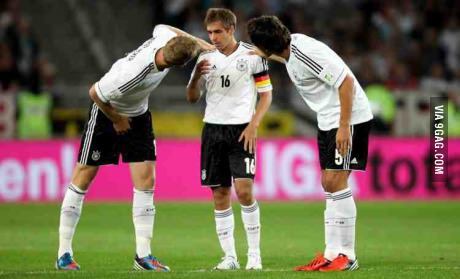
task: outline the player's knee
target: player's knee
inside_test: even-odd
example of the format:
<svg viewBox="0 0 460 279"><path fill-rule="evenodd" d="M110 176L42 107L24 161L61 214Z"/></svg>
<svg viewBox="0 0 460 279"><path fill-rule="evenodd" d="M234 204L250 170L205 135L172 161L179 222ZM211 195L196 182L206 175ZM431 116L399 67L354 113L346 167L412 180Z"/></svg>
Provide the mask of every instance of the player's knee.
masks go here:
<svg viewBox="0 0 460 279"><path fill-rule="evenodd" d="M72 183L76 185L82 190L87 190L87 189L92 181L96 175L98 170L98 166L92 166L77 164L74 170L74 171L72 179Z"/></svg>
<svg viewBox="0 0 460 279"><path fill-rule="evenodd" d="M139 184L141 185L135 185L138 186L143 189L140 190L149 190L153 188L154 187L155 179L153 176L154 175L145 175L147 176L143 176L140 180L141 180Z"/></svg>
<svg viewBox="0 0 460 279"><path fill-rule="evenodd" d="M253 181L250 179L236 179L235 182L235 191L237 195L239 202L243 205L249 205L253 203L253 196L252 191Z"/></svg>
<svg viewBox="0 0 460 279"><path fill-rule="evenodd" d="M215 208L220 209L225 209L229 207L230 205L230 189L228 189L223 187L220 187L213 189L213 196L215 207Z"/></svg>
<svg viewBox="0 0 460 279"><path fill-rule="evenodd" d="M228 196L227 193L223 192L215 192L214 195L213 194L215 200L219 202L227 200Z"/></svg>
<svg viewBox="0 0 460 279"><path fill-rule="evenodd" d="M322 177L322 185L326 192L334 193L335 192L341 190L345 188L347 184L347 174L345 173L338 172L336 173L331 173L327 174Z"/></svg>
<svg viewBox="0 0 460 279"><path fill-rule="evenodd" d="M230 202L229 198L227 198L223 196L214 196L214 204L216 209L219 210L224 210L230 207Z"/></svg>
<svg viewBox="0 0 460 279"><path fill-rule="evenodd" d="M237 190L236 192L239 202L244 205L250 205L252 201L253 197L252 196L252 191L249 189L239 189L241 190Z"/></svg>
<svg viewBox="0 0 460 279"><path fill-rule="evenodd" d="M155 184L155 179L153 175L149 177L146 182L147 182L146 186L147 185L151 188L153 188Z"/></svg>
<svg viewBox="0 0 460 279"><path fill-rule="evenodd" d="M337 181L336 177L332 174L327 174L322 176L321 181L323 187L325 191L330 192L336 187Z"/></svg>
<svg viewBox="0 0 460 279"><path fill-rule="evenodd" d="M216 209L219 210L224 210L230 207L230 202L226 200L222 199L214 199L214 204Z"/></svg>
<svg viewBox="0 0 460 279"><path fill-rule="evenodd" d="M97 172L97 167L95 166L91 166L87 165L77 164L75 170L80 173L85 173L83 174L88 175L95 174L96 170Z"/></svg>

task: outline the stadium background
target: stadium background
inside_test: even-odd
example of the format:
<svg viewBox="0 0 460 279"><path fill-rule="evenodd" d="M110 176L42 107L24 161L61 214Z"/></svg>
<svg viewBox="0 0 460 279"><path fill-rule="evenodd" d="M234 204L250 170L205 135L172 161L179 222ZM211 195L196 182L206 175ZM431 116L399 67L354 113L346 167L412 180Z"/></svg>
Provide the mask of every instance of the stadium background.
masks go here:
<svg viewBox="0 0 460 279"><path fill-rule="evenodd" d="M138 46L150 37L154 24L167 23L207 40L202 21L206 8L219 6L231 8L238 17L237 38L249 42L244 27L248 18L263 14L277 14L292 31L306 34L326 42L341 56L354 72L369 97L376 119L371 138L368 172L353 174L349 183L357 197L360 216L358 230L359 253L370 260L358 276L369 277L375 269L384 276L399 276L402 269L407 276L459 276L460 222L455 213L459 212L460 182L460 1L288 0L223 1L197 0L148 1L144 0L6 0L0 2L0 275L22 277L20 260L25 250L40 258L24 269L38 276L48 276L56 245L59 205L76 159L79 137L86 119L89 105L88 88L104 74L115 60ZM316 249L321 249L322 201L316 143L316 118L296 93L282 65L271 64L270 72L274 89L274 102L259 132L256 196L262 201L262 215L266 223L262 241L268 242L266 265L271 265L276 276L304 260ZM193 67L193 63L182 69L173 69L156 91L151 95L150 103L158 145L156 192L159 216L155 228L155 236L183 245L177 255L169 251L168 245L156 242L158 249L183 265L178 271L211 266L214 262L199 262L202 257L218 258L217 240L209 237L213 226L207 190L199 186L199 141L204 103L189 105L185 99L185 87ZM81 258L90 258L95 249L91 244L106 239L95 236L104 232L94 224L107 223L114 232L109 243L132 242L129 215L132 189L126 165L102 168L89 193L79 230L90 242L82 245ZM433 182L430 170L430 97L444 97L448 106L449 158L446 162L449 172L444 183ZM169 216L184 230L191 226L198 227L195 242L184 244L173 237L182 238L161 214ZM187 254L200 242L210 246L209 254ZM277 249L290 249L292 260L281 260L275 256ZM185 212L196 213L193 224L187 223ZM125 254L131 249L128 243L117 251ZM106 276L113 270L106 266L103 273L95 276ZM127 223L123 231L117 227L117 223ZM110 250L103 249L96 252L102 256ZM116 221L121 211L126 220ZM32 220L26 213L31 211L36 213ZM398 263L404 255L412 259ZM403 246L401 256L394 252ZM409 227L418 229L416 237ZM283 239L272 232L279 230ZM47 241L36 241L43 235ZM23 235L25 243L16 239ZM389 235L379 235L385 229Z"/></svg>

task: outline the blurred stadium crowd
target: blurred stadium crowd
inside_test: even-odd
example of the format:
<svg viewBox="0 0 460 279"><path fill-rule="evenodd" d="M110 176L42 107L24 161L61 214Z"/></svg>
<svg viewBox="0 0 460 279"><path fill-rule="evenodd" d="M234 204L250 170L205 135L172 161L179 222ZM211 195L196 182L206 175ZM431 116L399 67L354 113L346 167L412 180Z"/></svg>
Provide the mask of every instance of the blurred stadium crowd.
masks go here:
<svg viewBox="0 0 460 279"><path fill-rule="evenodd" d="M226 6L235 12L239 20L237 30L239 39L249 41L244 29L248 18L264 14L276 14L294 32L303 33L323 41L333 48L351 68L365 89L377 118L374 132L383 134L419 136L427 134L428 123L429 96L445 96L449 98L449 131L452 136L460 135L460 1L450 0L390 1L364 0L256 0L252 1L238 0L178 0L162 1L133 0L124 2L126 6L141 5L150 7L152 25L162 23L173 25L203 38L208 38L202 23L207 7ZM52 135L53 120L52 116L52 98L59 104L60 94L53 89L53 82L59 78L59 68L55 68L52 53L42 54L40 42L49 39L46 31L33 29L34 22L29 21L20 6L28 0L7 0L0 3L0 96L14 94L16 124L11 133L4 133L2 137L35 137L21 132L21 121L29 122L37 116L22 121L24 114L30 114L30 110L21 106L33 105L33 96L44 96L41 105L49 123L39 128L47 130L41 136L47 137ZM313 125L315 120L310 114L301 114L305 106L297 107L298 101L282 66L273 65L271 73L275 86L275 105L276 109L292 111L296 118ZM397 121L401 122L399 131L408 131L404 123L420 123L411 125L427 126L408 133L400 132L394 127ZM179 73L187 80L190 70ZM0 124L0 130L4 128L8 124ZM26 131L31 129L24 123Z"/></svg>
<svg viewBox="0 0 460 279"><path fill-rule="evenodd" d="M237 12L239 23L238 29L242 38L248 42L247 34L244 32L247 19L264 14L276 14L293 32L304 33L325 42L340 54L358 77L363 86L375 83L382 83L390 89L416 89L420 86L428 88L436 88L443 91L460 89L460 28L459 24L460 1L348 1L316 0L312 1L290 0L286 1L268 0L257 0L253 1L235 0L220 2ZM157 23L166 22L180 27L190 32L206 37L202 24L204 14L211 1L193 0L189 1L157 1Z"/></svg>

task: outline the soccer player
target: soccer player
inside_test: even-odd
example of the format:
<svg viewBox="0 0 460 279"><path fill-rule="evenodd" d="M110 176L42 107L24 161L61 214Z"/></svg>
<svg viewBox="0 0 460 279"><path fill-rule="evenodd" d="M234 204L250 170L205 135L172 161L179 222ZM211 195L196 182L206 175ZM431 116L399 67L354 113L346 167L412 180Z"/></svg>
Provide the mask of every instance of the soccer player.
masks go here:
<svg viewBox="0 0 460 279"><path fill-rule="evenodd" d="M303 34L291 34L278 18L274 16L263 16L249 20L247 29L251 40L256 47L261 50L262 55L284 63L291 79L301 96L310 108L317 112L318 128L318 143L320 163L322 171L322 177L321 181L325 192L326 202L326 209L324 213L325 231L325 252L317 255L311 262L306 265L297 267L298 271L333 271L354 270L358 268L358 263L355 253L355 236L356 208L352 193L347 183L351 170L365 170L367 160L369 129L373 118L367 97L354 75L341 58L325 44Z"/></svg>
<svg viewBox="0 0 460 279"><path fill-rule="evenodd" d="M187 99L191 102L196 102L202 94L206 94L206 107L204 119L205 124L202 132L201 155L201 179L202 185L209 187L212 191L214 201L216 229L220 244L225 255L215 268L221 270L238 269L239 265L235 249L234 236L234 217L231 205L231 187L233 182L238 199L241 205L241 212L248 243L248 256L246 270L262 269L262 263L260 253L260 212L258 204L254 198L252 190L256 164L255 154L257 129L272 100L272 88L268 72L267 59L251 54L252 46L244 42L237 42L234 36L236 23L236 16L228 9L213 8L208 10L204 22L210 39L217 50L204 53L199 57L187 89Z"/></svg>
<svg viewBox="0 0 460 279"><path fill-rule="evenodd" d="M93 102L89 114L89 120L85 127L81 141L78 160L62 204L59 231L59 247L56 268L60 270L79 270L79 266L73 258L72 241L80 216L85 195L100 166L108 164L118 164L120 153L124 162L129 163L133 186L133 219L136 243L136 255L134 261L134 269L142 270L169 271L169 267L164 265L152 255L150 244L153 232L155 209L153 201L154 185L154 172L156 156L155 141L152 125L151 115L148 109L148 96L160 83L171 67L184 65L197 55L199 51L213 49L212 45L195 38L176 28L164 25L157 25L153 31L153 36L138 48L115 62L107 73L90 88L89 95ZM111 185L107 185L108 192Z"/></svg>

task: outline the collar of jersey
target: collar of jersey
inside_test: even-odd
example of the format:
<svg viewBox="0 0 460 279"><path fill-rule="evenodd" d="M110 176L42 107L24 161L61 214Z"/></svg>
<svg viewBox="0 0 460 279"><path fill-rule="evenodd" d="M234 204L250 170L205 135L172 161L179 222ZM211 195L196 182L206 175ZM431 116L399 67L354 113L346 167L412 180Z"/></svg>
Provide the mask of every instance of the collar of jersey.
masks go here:
<svg viewBox="0 0 460 279"><path fill-rule="evenodd" d="M238 46L231 54L227 55L223 54L222 52L218 51L220 54L226 58L228 58L237 53L237 51L238 53L241 47L242 47L241 45L241 41L238 41L237 44Z"/></svg>

